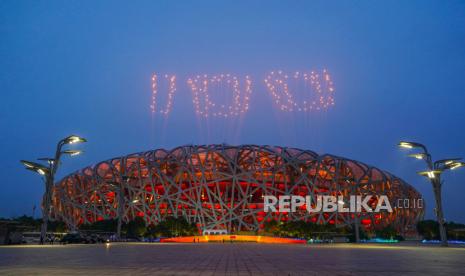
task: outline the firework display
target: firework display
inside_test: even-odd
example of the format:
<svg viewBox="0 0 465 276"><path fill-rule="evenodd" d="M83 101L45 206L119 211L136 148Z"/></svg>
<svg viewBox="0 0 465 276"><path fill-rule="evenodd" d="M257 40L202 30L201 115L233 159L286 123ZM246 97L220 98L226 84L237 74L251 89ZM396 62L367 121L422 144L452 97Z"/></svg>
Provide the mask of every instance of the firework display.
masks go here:
<svg viewBox="0 0 465 276"><path fill-rule="evenodd" d="M193 97L193 102L196 114L200 116L207 117L211 116L216 117L229 117L238 116L246 112L249 108L249 102L251 91L251 81L249 76L245 77L244 85L243 89L240 88L240 84L238 78L229 74L221 74L209 77L208 75L198 76L192 79L190 77L187 82L192 91ZM218 90L226 90L232 91L232 102L230 105L222 104L218 104L212 101L211 98L212 93L218 94Z"/></svg>
<svg viewBox="0 0 465 276"><path fill-rule="evenodd" d="M314 71L308 72L296 72L290 75L287 74L282 71L271 72L264 80L266 86L272 96L275 103L279 108L280 110L290 112L294 111L305 112L315 110L327 109L335 104L334 97L334 87L330 76L326 69L320 74ZM300 102L296 101L296 95L298 91L292 91L289 87L289 80L299 80L303 81L304 85L303 91L299 91L308 97Z"/></svg>
<svg viewBox="0 0 465 276"><path fill-rule="evenodd" d="M265 87L269 92L279 110L286 112L304 112L326 110L335 105L334 93L335 91L332 79L328 71L324 68L320 73L316 71L302 72L297 71L289 75L280 70L270 72L264 80ZM192 93L192 101L196 115L203 118L214 117L226 118L231 117L236 117L247 112L249 108L250 97L252 92L252 81L250 76L246 76L242 82L235 76L231 74L227 74L209 75L205 74L187 78L187 84ZM160 78L156 73L152 77L152 92L150 108L153 114L159 114L167 116L172 110L173 101L176 90L176 76L164 74L162 79L168 83L168 88L164 90L160 90ZM166 93L166 104L164 108L160 107L159 99L161 93ZM223 102L217 102L212 98L223 98ZM292 81L299 84L294 87L290 84Z"/></svg>
<svg viewBox="0 0 465 276"><path fill-rule="evenodd" d="M172 108L174 95L176 91L176 75L169 75L165 74L164 79L169 82L169 87L167 93L167 100L165 108L160 108L158 103L159 93L159 78L155 73L152 77L152 96L151 100L152 100L150 107L153 114L158 113L167 116L171 112Z"/></svg>

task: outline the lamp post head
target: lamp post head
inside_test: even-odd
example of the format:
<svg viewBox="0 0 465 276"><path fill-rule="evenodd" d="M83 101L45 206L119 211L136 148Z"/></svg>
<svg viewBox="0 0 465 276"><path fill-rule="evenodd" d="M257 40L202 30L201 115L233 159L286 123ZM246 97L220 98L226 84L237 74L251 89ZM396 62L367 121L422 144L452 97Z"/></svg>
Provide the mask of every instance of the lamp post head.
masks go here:
<svg viewBox="0 0 465 276"><path fill-rule="evenodd" d="M50 171L50 169L41 164L38 163L25 160L21 160L20 162L24 165L26 169L33 171L41 175L48 175Z"/></svg>
<svg viewBox="0 0 465 276"><path fill-rule="evenodd" d="M81 150L66 150L62 151L63 154L67 154L71 156L75 156L80 154L84 152Z"/></svg>
<svg viewBox="0 0 465 276"><path fill-rule="evenodd" d="M41 168L38 168L34 170L41 175L45 175L47 172L47 171Z"/></svg>
<svg viewBox="0 0 465 276"><path fill-rule="evenodd" d="M33 168L38 165L40 165L40 164L30 161L24 160L20 160L21 163L27 168Z"/></svg>
<svg viewBox="0 0 465 276"><path fill-rule="evenodd" d="M421 160L425 159L426 157L426 155L422 153L419 153L415 154L410 154L407 156Z"/></svg>
<svg viewBox="0 0 465 276"><path fill-rule="evenodd" d="M410 149L415 148L419 148L426 149L426 147L422 144L416 142L408 141L400 141L398 144L399 147Z"/></svg>
<svg viewBox="0 0 465 276"><path fill-rule="evenodd" d="M409 142L408 142L403 141L399 142L398 146L402 148L412 149L413 147L411 143Z"/></svg>
<svg viewBox="0 0 465 276"><path fill-rule="evenodd" d="M418 174L429 178L430 179L434 179L438 176L444 171L441 170L432 170L428 171L424 171L418 172Z"/></svg>
<svg viewBox="0 0 465 276"><path fill-rule="evenodd" d="M88 141L86 139L76 135L71 135L63 139L63 143L66 144L70 144L86 142Z"/></svg>
<svg viewBox="0 0 465 276"><path fill-rule="evenodd" d="M463 159L461 158L449 158L447 159L443 159L435 161L434 164L435 168L444 169L442 170L451 169L454 167L454 169L460 167L459 163L464 163L459 161ZM458 165L457 166L457 167L454 166Z"/></svg>
<svg viewBox="0 0 465 276"><path fill-rule="evenodd" d="M454 162L452 163L451 163L448 165L451 170L457 169L458 168L463 167L465 166L465 162Z"/></svg>

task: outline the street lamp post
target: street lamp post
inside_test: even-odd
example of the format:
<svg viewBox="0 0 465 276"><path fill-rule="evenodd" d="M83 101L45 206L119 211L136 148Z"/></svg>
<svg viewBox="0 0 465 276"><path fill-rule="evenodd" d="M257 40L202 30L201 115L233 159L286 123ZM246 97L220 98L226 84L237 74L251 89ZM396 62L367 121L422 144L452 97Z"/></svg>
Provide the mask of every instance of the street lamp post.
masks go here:
<svg viewBox="0 0 465 276"><path fill-rule="evenodd" d="M441 246L447 247L448 245L446 228L445 227L445 222L442 205L441 189L442 189L443 182L441 179L441 174L446 170L453 170L460 167L465 166L465 163L459 161L463 158L455 158L445 159L433 161L432 157L425 146L419 143L413 142L401 141L398 145L403 148L410 149L419 149L422 151L419 153L409 154L409 157L411 157L425 161L428 169L429 170L418 172L418 174L427 177L430 181L432 185L435 198L436 207L435 212L439 226L439 229L441 241Z"/></svg>
<svg viewBox="0 0 465 276"><path fill-rule="evenodd" d="M45 191L43 197L42 222L40 240L41 244L45 241L46 237L47 228L50 212L54 181L54 178L60 164L60 159L63 154L74 156L83 152L79 150L63 150L63 146L70 144L86 142L87 140L83 138L76 135L71 135L59 141L57 145L55 154L54 158L39 158L38 160L46 162L47 164L46 166L42 164L34 162L23 160L20 161L25 167L27 169L35 172L39 174L44 177L45 187Z"/></svg>

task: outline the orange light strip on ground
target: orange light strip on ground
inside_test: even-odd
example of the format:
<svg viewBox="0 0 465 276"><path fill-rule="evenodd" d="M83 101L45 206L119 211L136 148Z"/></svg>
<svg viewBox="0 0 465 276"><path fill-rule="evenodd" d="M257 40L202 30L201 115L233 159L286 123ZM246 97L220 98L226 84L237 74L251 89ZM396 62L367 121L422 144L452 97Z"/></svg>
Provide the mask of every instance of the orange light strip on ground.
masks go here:
<svg viewBox="0 0 465 276"><path fill-rule="evenodd" d="M159 241L167 243L171 242L176 243L188 243L199 242L203 243L208 242L243 242L272 243L298 244L304 244L307 242L304 240L288 238L274 237L265 236L243 235L206 235L202 236L188 236L184 237L164 238Z"/></svg>

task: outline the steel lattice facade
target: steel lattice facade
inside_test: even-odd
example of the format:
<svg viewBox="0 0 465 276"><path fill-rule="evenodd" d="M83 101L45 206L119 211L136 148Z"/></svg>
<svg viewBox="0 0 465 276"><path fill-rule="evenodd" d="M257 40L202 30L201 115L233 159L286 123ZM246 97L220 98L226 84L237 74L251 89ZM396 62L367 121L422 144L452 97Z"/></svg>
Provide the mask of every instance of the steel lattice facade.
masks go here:
<svg viewBox="0 0 465 276"><path fill-rule="evenodd" d="M319 155L312 151L280 147L249 145L236 146L220 145L193 146L188 145L169 150L160 149L114 158L83 169L66 177L56 184L54 189L52 214L55 219L64 221L73 228L83 224L117 217L119 200L117 193L121 192L124 220L129 221L138 216L143 217L148 224L156 224L168 216L181 216L198 225L200 229L226 229L230 232L260 230L265 222L273 220L281 221L304 220L309 222L334 224L338 226L354 225L354 213L309 213L303 209L293 213L279 212L263 212L263 195L311 195L313 200L318 195L387 195L391 202L395 202L399 199L420 199L421 195L411 186L393 175L368 165L352 160L331 155ZM362 213L358 215L362 224L369 230L391 225L403 233L414 233L416 222L423 217L423 208L395 208L393 213Z"/></svg>

